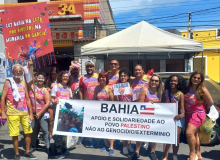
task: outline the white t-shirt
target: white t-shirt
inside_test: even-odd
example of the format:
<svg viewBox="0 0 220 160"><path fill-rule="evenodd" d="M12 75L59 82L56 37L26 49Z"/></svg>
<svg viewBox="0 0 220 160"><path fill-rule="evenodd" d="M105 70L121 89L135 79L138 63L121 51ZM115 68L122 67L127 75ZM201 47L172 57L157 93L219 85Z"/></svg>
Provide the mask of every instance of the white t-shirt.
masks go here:
<svg viewBox="0 0 220 160"><path fill-rule="evenodd" d="M56 93L58 90L58 85L54 85L51 91L51 96L56 97ZM68 92L66 91L70 92L70 98L72 98L73 97L71 88L67 89L67 87L65 91L62 92ZM62 97L62 99L69 99L69 97Z"/></svg>

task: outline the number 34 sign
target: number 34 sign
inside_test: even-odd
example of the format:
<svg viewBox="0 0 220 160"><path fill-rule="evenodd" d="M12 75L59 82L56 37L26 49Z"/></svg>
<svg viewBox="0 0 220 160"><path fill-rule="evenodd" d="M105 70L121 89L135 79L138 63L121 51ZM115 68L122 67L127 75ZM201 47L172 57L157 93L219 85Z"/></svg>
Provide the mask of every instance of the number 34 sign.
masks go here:
<svg viewBox="0 0 220 160"><path fill-rule="evenodd" d="M56 13L58 13L58 15L65 15L67 10L68 11L70 12L68 13L76 14L75 7L75 5L73 4L67 4L63 3L59 5L59 9L61 9L61 11Z"/></svg>

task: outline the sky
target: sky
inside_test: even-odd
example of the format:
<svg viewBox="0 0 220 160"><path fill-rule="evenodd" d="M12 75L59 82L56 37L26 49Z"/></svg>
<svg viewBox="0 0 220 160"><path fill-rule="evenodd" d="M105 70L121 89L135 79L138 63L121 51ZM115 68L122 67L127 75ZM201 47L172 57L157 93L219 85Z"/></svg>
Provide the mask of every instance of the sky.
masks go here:
<svg viewBox="0 0 220 160"><path fill-rule="evenodd" d="M163 29L176 29L181 31L183 30L187 30L188 22L188 13L191 12L191 29L193 30L199 29L216 28L220 28L220 0L109 0L112 8L115 22L118 30L121 30L137 23L144 20L151 24Z"/></svg>

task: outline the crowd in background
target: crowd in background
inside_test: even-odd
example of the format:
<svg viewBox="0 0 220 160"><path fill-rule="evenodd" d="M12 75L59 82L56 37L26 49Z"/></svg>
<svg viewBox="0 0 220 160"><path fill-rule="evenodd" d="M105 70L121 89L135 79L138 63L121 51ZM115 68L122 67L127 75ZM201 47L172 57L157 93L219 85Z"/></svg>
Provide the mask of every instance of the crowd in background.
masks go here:
<svg viewBox="0 0 220 160"><path fill-rule="evenodd" d="M189 160L194 160L201 159L200 144L198 133L199 128L205 120L206 112L212 105L213 101L207 89L204 84L204 75L200 72L193 72L190 77L188 85L184 78L178 75L171 75L164 84L161 78L151 70L146 74L142 65L135 65L134 78L128 68L119 69L119 62L113 59L110 64L111 71L107 72L95 73L95 64L89 60L84 63L87 73L84 75L80 75L81 64L77 61L73 61L68 70L59 72L58 68L52 66L48 79L43 72L36 73L34 79L27 83L21 80L23 73L22 65L15 64L12 69L13 78L6 79L1 99L2 119L8 120L9 133L12 137L15 153L14 160L19 160L20 156L18 150L18 145L19 125L22 125L25 135L26 150L25 157L33 159L38 159L32 154L37 148L38 143L37 139L40 129L41 129L46 146L46 151L49 156L54 156L59 159L65 158L65 154L70 154L66 146L65 136L57 135L53 135L54 116L57 104L59 103L59 99L73 99L88 100L111 101L117 101L132 102L132 95L135 90L141 90L135 102L158 103L162 102L170 103L174 103L178 102L178 114L173 118L178 124L178 146L173 145L173 160L178 160L177 154L179 147L179 142L181 130L186 126L186 134L189 147ZM82 130L82 120L64 111L60 113L57 130L69 130L74 127L78 130ZM131 160L137 160L140 156L139 152L143 142L136 142L136 150L132 149L131 140L123 141L122 153L126 155L130 152L134 152ZM130 88L129 94L114 96L113 84L120 83L128 83ZM110 156L114 155L114 139L105 139L101 151L108 151ZM148 143L147 153L151 160L158 160L155 152L157 143ZM171 144L164 144L164 155L163 160L167 160ZM91 149L97 145L97 140L93 138L90 142ZM54 140L55 148L53 153L51 149L50 142ZM82 143L84 137L80 137L77 143ZM29 69L33 65L31 59L29 62Z"/></svg>

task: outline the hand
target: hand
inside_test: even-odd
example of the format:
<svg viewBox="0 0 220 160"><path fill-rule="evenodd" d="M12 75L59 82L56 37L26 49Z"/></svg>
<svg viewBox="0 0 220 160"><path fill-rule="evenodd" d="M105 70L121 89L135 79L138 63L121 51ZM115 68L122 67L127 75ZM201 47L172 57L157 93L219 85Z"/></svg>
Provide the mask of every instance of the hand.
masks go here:
<svg viewBox="0 0 220 160"><path fill-rule="evenodd" d="M49 93L51 90L49 87L45 88L48 90Z"/></svg>
<svg viewBox="0 0 220 160"><path fill-rule="evenodd" d="M7 120L7 115L6 114L2 112L2 120Z"/></svg>
<svg viewBox="0 0 220 160"><path fill-rule="evenodd" d="M29 59L28 61L28 65L32 66L33 64L33 63L32 59Z"/></svg>
<svg viewBox="0 0 220 160"><path fill-rule="evenodd" d="M29 120L32 122L34 118L33 119L33 114L30 114L29 116Z"/></svg>
<svg viewBox="0 0 220 160"><path fill-rule="evenodd" d="M43 114L40 112L36 114L36 118L39 119L39 117Z"/></svg>
<svg viewBox="0 0 220 160"><path fill-rule="evenodd" d="M69 72L71 72L73 68L73 66L71 64L69 67Z"/></svg>
<svg viewBox="0 0 220 160"><path fill-rule="evenodd" d="M174 120L176 120L176 121L184 117L184 114L180 114L176 116L175 115Z"/></svg>

